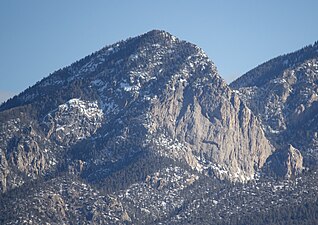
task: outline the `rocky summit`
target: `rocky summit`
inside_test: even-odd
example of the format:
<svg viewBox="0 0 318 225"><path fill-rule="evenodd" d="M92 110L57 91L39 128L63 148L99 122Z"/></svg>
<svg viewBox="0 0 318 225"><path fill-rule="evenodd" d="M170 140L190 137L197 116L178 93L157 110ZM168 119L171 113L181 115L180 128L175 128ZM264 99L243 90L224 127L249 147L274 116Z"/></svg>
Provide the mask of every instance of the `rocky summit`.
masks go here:
<svg viewBox="0 0 318 225"><path fill-rule="evenodd" d="M297 217L285 216L282 207L298 216L298 207L308 206L308 211L317 209L317 182L307 182L316 177L315 167L317 148L316 104L317 98L317 43L298 52L272 60L244 75L229 86L219 75L215 66L202 49L191 43L181 40L165 31L153 30L145 34L110 45L68 66L53 73L0 106L0 224L246 224L247 218L255 224L271 224L266 215L277 214L277 221L291 221L298 222ZM305 214L308 221L316 221L312 217Z"/></svg>

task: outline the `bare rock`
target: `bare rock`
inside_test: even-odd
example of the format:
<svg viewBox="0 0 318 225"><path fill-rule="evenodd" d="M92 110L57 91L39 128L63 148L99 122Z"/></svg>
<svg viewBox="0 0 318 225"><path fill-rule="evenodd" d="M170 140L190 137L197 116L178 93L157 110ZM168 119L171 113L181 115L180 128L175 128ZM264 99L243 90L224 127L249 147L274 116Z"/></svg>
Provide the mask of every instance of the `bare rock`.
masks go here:
<svg viewBox="0 0 318 225"><path fill-rule="evenodd" d="M121 221L127 222L131 222L131 219L128 214L127 211L124 211L121 218L123 220Z"/></svg>
<svg viewBox="0 0 318 225"><path fill-rule="evenodd" d="M287 178L287 179L296 177L297 175L301 174L301 173L303 169L303 159L302 155L299 150L295 148L291 145L288 145L287 147L277 151L273 155L268 158L267 165L263 168L265 168L266 173L275 175L278 177Z"/></svg>
<svg viewBox="0 0 318 225"><path fill-rule="evenodd" d="M211 68L214 75L203 77L198 77L196 82L186 85L178 85L173 88L174 92L167 94L163 101L155 104L152 112L153 117L157 119L156 126L165 131L170 137L178 142L183 143L182 149L190 149L182 156L186 156L187 162L191 162L193 166L200 170L200 161L216 165L213 169L215 174L220 178L242 181L253 179L255 172L263 166L267 158L272 153L273 148L265 136L259 121L235 93L230 90L221 78L219 78L216 72ZM224 173L219 173L219 168L224 168Z"/></svg>

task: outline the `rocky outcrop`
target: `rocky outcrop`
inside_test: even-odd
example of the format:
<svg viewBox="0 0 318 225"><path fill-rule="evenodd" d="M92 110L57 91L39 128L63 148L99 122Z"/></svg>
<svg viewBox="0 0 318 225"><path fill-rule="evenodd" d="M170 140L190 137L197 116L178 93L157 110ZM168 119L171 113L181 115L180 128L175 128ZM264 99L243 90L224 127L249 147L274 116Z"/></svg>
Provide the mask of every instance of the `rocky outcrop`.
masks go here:
<svg viewBox="0 0 318 225"><path fill-rule="evenodd" d="M264 166L264 171L268 174L273 174L278 177L283 178L294 178L300 174L303 170L303 159L302 155L299 150L295 148L291 145L288 145L287 147L279 150L269 157L265 167Z"/></svg>
<svg viewBox="0 0 318 225"><path fill-rule="evenodd" d="M5 192L6 192L7 188L7 177L9 173L9 169L7 161L4 154L4 151L0 149L0 193Z"/></svg>
<svg viewBox="0 0 318 225"><path fill-rule="evenodd" d="M78 99L71 99L54 110L50 112L45 116L43 121L38 122L33 120L23 121L19 118L13 119L1 124L0 142L0 189L3 193L8 190L21 185L29 179L35 179L55 169L58 164L59 159L65 150L62 146L68 146L94 134L99 127L100 129L103 118L103 112L98 106L96 102L83 101ZM69 172L79 174L83 169L84 164L80 161L69 162ZM1 114L6 115L6 111Z"/></svg>
<svg viewBox="0 0 318 225"><path fill-rule="evenodd" d="M43 136L34 129L32 121L27 125L22 123L19 117L14 120L10 120L2 124L0 128L0 137L1 141L0 146L0 190L4 192L18 186L22 185L26 179L34 179L43 174L53 166L53 161L55 160L49 153L46 149L50 146L48 142L44 141ZM48 144L45 149L44 144Z"/></svg>
<svg viewBox="0 0 318 225"><path fill-rule="evenodd" d="M247 84L241 83L239 79L232 84L233 87L238 88L240 96L244 99L246 103L252 110L263 121L265 130L270 135L275 135L284 131L290 126L293 125L306 109L311 107L313 103L318 100L317 89L317 67L318 69L317 59L310 59L295 67L288 68L285 70L274 79L266 82L258 86L244 86Z"/></svg>
<svg viewBox="0 0 318 225"><path fill-rule="evenodd" d="M213 168L214 172L218 177L233 180L245 181L253 178L256 169L260 169L273 150L273 148L265 137L260 124L256 118L252 113L242 102L236 94L231 94L230 90L223 96L211 96L209 92L212 88L206 91L202 90L202 96L184 93L185 90L173 93L173 99L168 99L159 105L160 109L156 109L154 117L158 120L157 124L163 124L161 127L173 138L184 144L202 163L207 163L216 164L217 166ZM178 104L177 99L187 98ZM224 172L220 174L220 167ZM211 105L211 99L215 100Z"/></svg>
<svg viewBox="0 0 318 225"><path fill-rule="evenodd" d="M69 146L70 144L75 143L80 140L88 137L95 133L98 128L100 128L104 117L103 113L96 102L83 101L75 98L71 99L65 103L58 106L58 108L49 113L44 119L45 128L47 133L47 138L53 139L55 141L59 144Z"/></svg>

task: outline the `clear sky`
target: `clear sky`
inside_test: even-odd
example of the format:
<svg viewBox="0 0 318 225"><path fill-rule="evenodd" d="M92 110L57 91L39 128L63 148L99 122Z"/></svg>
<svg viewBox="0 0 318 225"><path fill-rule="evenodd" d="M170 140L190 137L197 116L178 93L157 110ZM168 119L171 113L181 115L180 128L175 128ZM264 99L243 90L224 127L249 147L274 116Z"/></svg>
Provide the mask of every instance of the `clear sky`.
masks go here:
<svg viewBox="0 0 318 225"><path fill-rule="evenodd" d="M318 40L318 0L182 0L159 0L155 1L147 0L59 0L49 1L43 0L0 0L0 103L9 96L17 94L49 74L105 46L124 39L144 33L153 29L163 29L180 38L191 42L201 47L215 63L222 77L229 82L256 66L278 55L294 51Z"/></svg>

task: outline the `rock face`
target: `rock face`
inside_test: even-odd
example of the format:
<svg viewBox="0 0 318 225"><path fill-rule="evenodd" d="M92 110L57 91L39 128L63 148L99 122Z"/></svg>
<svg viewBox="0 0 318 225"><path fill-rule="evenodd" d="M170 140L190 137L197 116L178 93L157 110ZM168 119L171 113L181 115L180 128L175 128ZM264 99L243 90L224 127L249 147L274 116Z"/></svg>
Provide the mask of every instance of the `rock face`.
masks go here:
<svg viewBox="0 0 318 225"><path fill-rule="evenodd" d="M267 173L273 173L278 177L290 179L288 178L294 178L300 174L303 170L303 158L299 150L294 148L291 144L289 146L281 150L276 151L273 155L269 157L265 167L263 168L265 169Z"/></svg>
<svg viewBox="0 0 318 225"><path fill-rule="evenodd" d="M301 173L303 169L303 158L299 150L294 148L292 145L289 145L288 149L287 150L287 159L285 164L287 168L285 177L289 178L291 177L295 177Z"/></svg>
<svg viewBox="0 0 318 225"><path fill-rule="evenodd" d="M154 105L154 110L151 117L156 118L155 123L157 125L161 124L160 129L164 129L170 139L176 140L186 146L187 149L191 149L193 153L204 166L210 164L216 175L220 177L243 181L248 179L252 179L256 168L261 168L273 149L265 137L263 132L260 128L260 124L252 113L242 102L224 83L209 77L203 82L201 76L192 84L178 86L175 91L169 93L162 103ZM219 93L214 93L217 89Z"/></svg>
<svg viewBox="0 0 318 225"><path fill-rule="evenodd" d="M318 42L293 53L278 57L267 62L250 71L232 83L230 86L238 91L241 98L262 122L264 130L267 136L277 148L281 148L286 145L291 144L300 150L303 154L306 166L316 164L318 149L317 129L318 97Z"/></svg>
<svg viewBox="0 0 318 225"><path fill-rule="evenodd" d="M23 122L24 118L23 117L9 120L1 124L1 132L0 137L1 141L0 146L0 190L3 192L22 185L25 181L34 179L47 173L50 171L55 170L57 160L56 158L60 151L58 146L54 145L48 140L44 136L36 127L36 124L31 120ZM54 154L48 150L52 147L56 151ZM0 113L2 116L5 113Z"/></svg>
<svg viewBox="0 0 318 225"><path fill-rule="evenodd" d="M46 126L47 134L47 138L52 139L61 145L65 145L67 146L80 140L89 137L96 132L99 127L100 129L103 119L103 113L101 109L99 109L97 102L85 102L75 98L70 100L64 104L61 105L56 109L51 112L45 117L43 122Z"/></svg>

